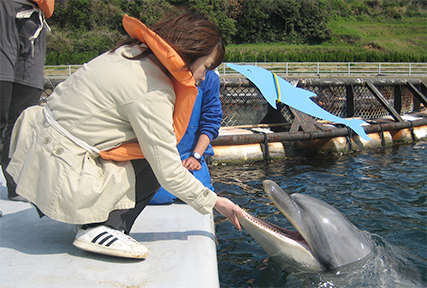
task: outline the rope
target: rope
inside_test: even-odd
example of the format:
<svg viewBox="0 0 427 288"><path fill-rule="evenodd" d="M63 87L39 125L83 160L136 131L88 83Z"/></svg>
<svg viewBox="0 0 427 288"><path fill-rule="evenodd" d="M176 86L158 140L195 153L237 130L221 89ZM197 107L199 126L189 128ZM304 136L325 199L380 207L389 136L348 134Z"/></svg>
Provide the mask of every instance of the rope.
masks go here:
<svg viewBox="0 0 427 288"><path fill-rule="evenodd" d="M345 137L349 148L350 153L352 150L353 152L352 137L353 133L352 129L347 126L346 127L348 131L348 135Z"/></svg>
<svg viewBox="0 0 427 288"><path fill-rule="evenodd" d="M48 106L49 105L45 105L44 108L45 116L48 123L58 132L62 135L70 140L75 143L75 144L88 151L92 156L97 157L100 152L101 151L97 148L89 144L73 135L60 125L55 119L52 112Z"/></svg>
<svg viewBox="0 0 427 288"><path fill-rule="evenodd" d="M410 130L412 139L413 142L417 141L416 140L416 136L414 130L413 122L410 120L409 121L411 124Z"/></svg>
<svg viewBox="0 0 427 288"><path fill-rule="evenodd" d="M381 143L382 147L385 147L385 141L384 132L384 128L382 124L383 123L377 123L380 125L381 129L380 133Z"/></svg>
<svg viewBox="0 0 427 288"><path fill-rule="evenodd" d="M274 72L273 74L275 81L277 94L277 98L276 102L281 102L281 97L280 88L277 76Z"/></svg>
<svg viewBox="0 0 427 288"><path fill-rule="evenodd" d="M254 133L259 133L263 134L264 138L264 141L261 143L260 144L263 154L263 157L265 161L269 161L271 159L270 156L268 141L268 137L267 133L260 131L259 131L252 129L248 129Z"/></svg>

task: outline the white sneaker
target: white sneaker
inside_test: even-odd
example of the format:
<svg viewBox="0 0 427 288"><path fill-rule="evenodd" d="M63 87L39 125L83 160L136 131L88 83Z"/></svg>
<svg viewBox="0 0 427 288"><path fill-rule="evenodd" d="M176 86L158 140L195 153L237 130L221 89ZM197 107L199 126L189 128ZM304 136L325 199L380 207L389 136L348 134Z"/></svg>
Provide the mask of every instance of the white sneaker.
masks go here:
<svg viewBox="0 0 427 288"><path fill-rule="evenodd" d="M131 258L146 258L148 254L148 251L146 247L138 242L136 240L120 231L101 225L95 227L83 229L80 225L78 228L73 245L79 248L90 252L120 257Z"/></svg>

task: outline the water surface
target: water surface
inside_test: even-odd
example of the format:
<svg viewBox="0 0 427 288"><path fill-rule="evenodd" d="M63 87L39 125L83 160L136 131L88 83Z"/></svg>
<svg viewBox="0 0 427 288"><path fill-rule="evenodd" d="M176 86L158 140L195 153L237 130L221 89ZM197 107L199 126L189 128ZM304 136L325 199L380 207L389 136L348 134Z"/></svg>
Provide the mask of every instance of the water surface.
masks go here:
<svg viewBox="0 0 427 288"><path fill-rule="evenodd" d="M255 216L291 230L292 226L267 197L262 188L262 181L266 179L273 180L289 193L303 193L319 199L337 208L354 224L360 229L372 233L376 246L375 251L366 259L328 273L296 274L289 273L273 262L253 238L246 231L239 232L220 214L215 215L220 282L222 287L365 287L369 286L420 287L427 287L427 142L420 142L413 145L359 152L341 156L333 155L303 155L273 162L235 165L219 165L210 168L216 189Z"/></svg>

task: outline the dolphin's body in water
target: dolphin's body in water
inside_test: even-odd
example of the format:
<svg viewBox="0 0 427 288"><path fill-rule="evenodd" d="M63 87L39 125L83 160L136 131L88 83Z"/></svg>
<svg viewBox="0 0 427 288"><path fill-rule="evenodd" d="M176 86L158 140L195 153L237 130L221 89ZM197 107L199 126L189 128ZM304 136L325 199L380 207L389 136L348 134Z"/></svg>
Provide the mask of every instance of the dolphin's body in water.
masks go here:
<svg viewBox="0 0 427 288"><path fill-rule="evenodd" d="M289 195L272 181L267 180L263 182L264 189L268 196L292 224L298 232L288 230L262 221L248 214L244 217L239 216L241 225L262 247L273 260L294 271L329 271L361 259L370 254L374 248L374 244L369 233L358 229L346 219L344 215L333 207L319 200L306 195L296 193Z"/></svg>
<svg viewBox="0 0 427 288"><path fill-rule="evenodd" d="M341 118L330 113L323 109L309 98L317 95L313 92L300 88L294 86L282 78L267 70L258 66L248 65L239 65L228 63L227 66L237 71L249 79L253 84L257 86L266 100L272 107L277 109L276 101L279 101L309 115L322 119L337 123L343 124L349 127L362 138L370 142L370 139L361 125L366 124L366 122L360 119L347 119Z"/></svg>

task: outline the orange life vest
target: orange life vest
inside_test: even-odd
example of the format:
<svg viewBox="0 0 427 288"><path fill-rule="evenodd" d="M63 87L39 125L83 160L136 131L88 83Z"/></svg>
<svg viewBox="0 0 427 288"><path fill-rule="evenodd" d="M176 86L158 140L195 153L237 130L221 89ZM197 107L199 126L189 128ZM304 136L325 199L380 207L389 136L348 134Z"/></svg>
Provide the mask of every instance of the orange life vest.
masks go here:
<svg viewBox="0 0 427 288"><path fill-rule="evenodd" d="M54 11L55 0L33 0L38 6L45 16L46 19L50 18L52 15Z"/></svg>
<svg viewBox="0 0 427 288"><path fill-rule="evenodd" d="M185 68L185 63L178 53L164 40L157 34L141 22L135 18L125 15L123 19L124 28L131 37L139 40L147 45L158 59L171 74L171 78L176 96L176 100L173 117L173 127L178 142L181 140L187 129L198 92L195 84L195 80L191 72ZM104 159L119 161L124 161L128 160L144 158L139 145L137 142L123 144L116 148L106 151L101 151L99 155Z"/></svg>

